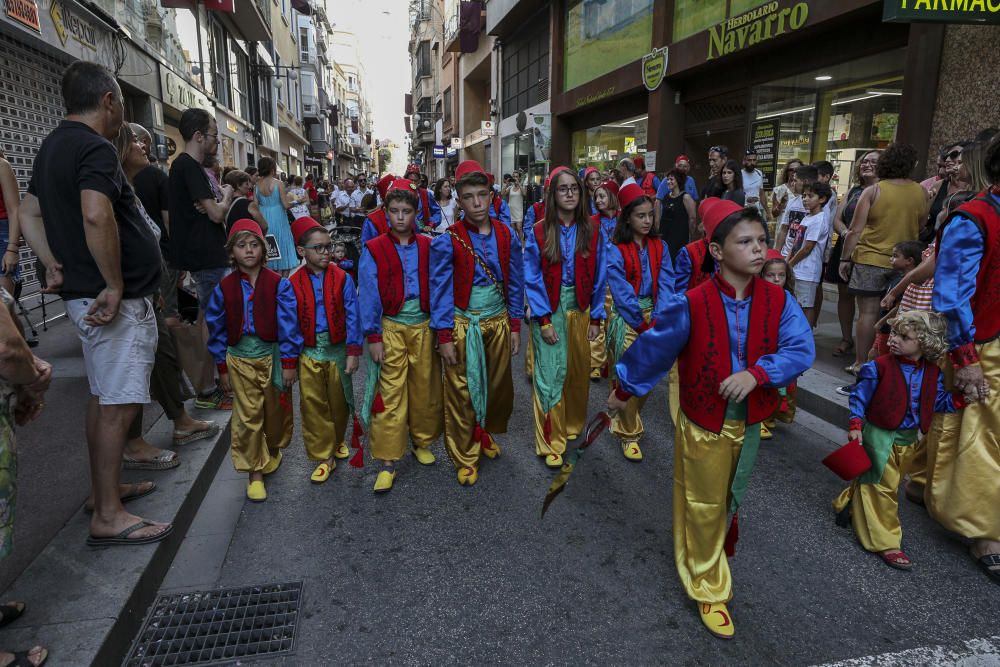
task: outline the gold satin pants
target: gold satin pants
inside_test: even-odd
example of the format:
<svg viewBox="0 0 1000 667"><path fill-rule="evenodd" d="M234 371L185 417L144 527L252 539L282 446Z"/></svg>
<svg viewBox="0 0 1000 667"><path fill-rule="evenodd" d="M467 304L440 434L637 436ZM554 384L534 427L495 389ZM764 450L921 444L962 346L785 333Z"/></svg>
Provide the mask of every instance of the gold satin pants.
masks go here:
<svg viewBox="0 0 1000 667"><path fill-rule="evenodd" d="M444 398L445 446L457 470L465 467L478 468L480 456L480 442L472 440L476 420L468 390L466 363L466 337L469 321L457 315L455 319L454 338L458 360L455 366L444 365ZM511 348L509 318L505 313L479 322L486 359L488 399L485 428L490 434L506 433L513 406L513 385L511 369Z"/></svg>
<svg viewBox="0 0 1000 667"><path fill-rule="evenodd" d="M861 545L871 553L901 548L902 531L898 513L898 488L905 476L913 467L915 462L923 453L923 439L909 446L893 445L881 480L876 484L860 483L856 480L834 500L834 509L840 513L850 501L852 526Z"/></svg>
<svg viewBox="0 0 1000 667"><path fill-rule="evenodd" d="M550 443L546 442L544 431L546 416L536 395L533 391L533 406L535 421L536 454L540 456L551 454L563 454L566 450L567 442L576 438L582 433L586 425L590 383L590 349L587 337L590 324L590 315L588 311L570 310L566 312L567 358L567 370L561 399L548 414L551 428Z"/></svg>
<svg viewBox="0 0 1000 667"><path fill-rule="evenodd" d="M606 350L606 330L609 319L601 320L599 333L595 340L589 342L591 357L590 364L591 370L600 369L608 361ZM605 313L607 318L611 317L612 310L614 303L612 294L610 288L606 289L605 308Z"/></svg>
<svg viewBox="0 0 1000 667"><path fill-rule="evenodd" d="M371 415L369 441L373 458L385 461L397 461L405 454L408 438L417 448L429 448L441 435L443 424L442 382L440 360L434 346L435 336L426 322L415 326L408 326L384 318L382 322L384 355L378 388L385 407L384 412Z"/></svg>
<svg viewBox="0 0 1000 667"><path fill-rule="evenodd" d="M648 398L648 394L642 397L632 397L626 403L626 407L613 417L610 429L613 434L623 441L639 441L644 431L643 424L640 413ZM631 327L626 324L623 351L627 350L638 337L637 332ZM608 374L611 379L617 379L617 374L613 363ZM651 315L651 310L644 310L643 315L644 321L649 322Z"/></svg>
<svg viewBox="0 0 1000 667"><path fill-rule="evenodd" d="M271 458L288 445L292 437L293 421L290 391L285 392L284 401L281 394L271 381L272 360L270 356L252 359L247 359L227 354L228 372L234 395L231 425L231 456L236 471L243 473L259 472L265 469Z"/></svg>
<svg viewBox="0 0 1000 667"><path fill-rule="evenodd" d="M670 415L676 430L679 421L680 411L680 395L679 368L676 361L671 368L668 375L668 390Z"/></svg>
<svg viewBox="0 0 1000 667"><path fill-rule="evenodd" d="M953 414L935 414L927 439L927 462L925 500L929 514L945 528L967 538L1000 541L1000 338L976 347L982 368L991 392L987 401L972 404ZM953 370L950 361L945 361L946 387L952 389Z"/></svg>
<svg viewBox="0 0 1000 667"><path fill-rule="evenodd" d="M723 546L729 528L728 517L730 490L742 448L746 425L744 421L726 420L720 434L711 433L694 424L681 412L676 430L674 453L673 524L675 561L680 579L689 597L701 603L725 603L732 599L732 578Z"/></svg>
<svg viewBox="0 0 1000 667"><path fill-rule="evenodd" d="M304 443L307 454L312 461L324 461L332 457L335 450L339 444L343 443L349 419L349 408L345 397L339 369L334 361L319 361L302 354L299 361L300 412Z"/></svg>

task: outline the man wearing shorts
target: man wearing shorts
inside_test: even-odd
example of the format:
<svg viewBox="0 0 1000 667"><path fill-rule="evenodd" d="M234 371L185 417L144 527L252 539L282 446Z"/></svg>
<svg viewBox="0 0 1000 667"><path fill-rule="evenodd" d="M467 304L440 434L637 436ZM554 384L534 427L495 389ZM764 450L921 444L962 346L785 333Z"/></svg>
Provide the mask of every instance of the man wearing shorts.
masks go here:
<svg viewBox="0 0 1000 667"><path fill-rule="evenodd" d="M149 380L154 361L157 331L150 297L157 292L160 278L160 257L155 236L138 211L135 195L123 172L111 139L118 135L124 115L123 95L113 75L99 64L82 61L72 64L63 75L62 92L67 111L66 119L44 140L35 159L31 183L21 209L22 233L47 268L50 289L60 288L67 314L77 328L82 345L91 394L86 420L94 503L88 544L142 544L162 540L172 529L171 525L143 519L125 511L121 496L147 494L153 487L151 483L119 486L119 475L128 427L143 404L149 402Z"/></svg>

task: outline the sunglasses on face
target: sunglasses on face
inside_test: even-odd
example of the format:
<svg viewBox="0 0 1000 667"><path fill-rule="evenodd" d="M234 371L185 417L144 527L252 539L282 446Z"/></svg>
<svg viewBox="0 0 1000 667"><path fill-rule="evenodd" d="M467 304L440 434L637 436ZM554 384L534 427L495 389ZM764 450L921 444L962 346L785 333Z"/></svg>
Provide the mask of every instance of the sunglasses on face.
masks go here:
<svg viewBox="0 0 1000 667"><path fill-rule="evenodd" d="M954 150L944 155L944 159L953 161L959 158L962 154L962 150Z"/></svg>

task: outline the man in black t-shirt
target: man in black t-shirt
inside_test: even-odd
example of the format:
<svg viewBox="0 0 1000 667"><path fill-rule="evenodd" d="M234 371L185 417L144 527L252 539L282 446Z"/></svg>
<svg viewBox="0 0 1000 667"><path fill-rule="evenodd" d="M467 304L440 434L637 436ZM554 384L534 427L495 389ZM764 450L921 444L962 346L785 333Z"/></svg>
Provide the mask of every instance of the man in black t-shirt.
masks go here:
<svg viewBox="0 0 1000 667"><path fill-rule="evenodd" d="M78 329L92 396L85 417L94 501L88 544L141 544L161 540L173 529L170 525L146 520L125 511L121 501L122 494L145 494L153 489L151 481L120 487L119 476L128 427L143 403L149 402L149 380L156 348L157 332L151 297L157 290L160 277L160 254L153 231L138 211L134 193L127 181L111 139L118 136L124 113L123 95L113 75L100 65L79 60L67 69L61 82L67 113L66 119L43 141L35 160L31 182L20 211L23 235L47 268L50 289L60 288L68 316Z"/></svg>

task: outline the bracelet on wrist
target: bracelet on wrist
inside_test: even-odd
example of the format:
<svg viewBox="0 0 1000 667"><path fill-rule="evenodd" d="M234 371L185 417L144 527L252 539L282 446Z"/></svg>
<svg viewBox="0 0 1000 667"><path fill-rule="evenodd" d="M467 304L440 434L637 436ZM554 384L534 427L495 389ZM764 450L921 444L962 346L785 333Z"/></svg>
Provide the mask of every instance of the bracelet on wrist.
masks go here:
<svg viewBox="0 0 1000 667"><path fill-rule="evenodd" d="M19 254L19 249L15 248L8 248L7 247L6 252L12 252L16 254Z"/></svg>

